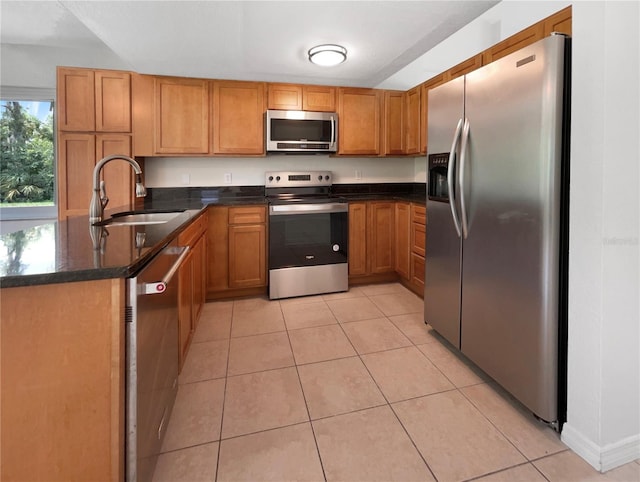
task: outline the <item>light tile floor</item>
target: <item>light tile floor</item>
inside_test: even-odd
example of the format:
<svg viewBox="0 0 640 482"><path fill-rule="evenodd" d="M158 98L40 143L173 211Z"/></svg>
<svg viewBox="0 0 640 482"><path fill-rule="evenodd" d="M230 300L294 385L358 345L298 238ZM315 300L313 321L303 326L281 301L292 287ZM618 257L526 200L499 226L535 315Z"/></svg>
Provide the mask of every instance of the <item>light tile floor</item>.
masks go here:
<svg viewBox="0 0 640 482"><path fill-rule="evenodd" d="M423 323L423 301L398 283L353 287L349 292L276 301L260 298L206 303L182 373L178 395L153 481L417 481L591 481L640 482L640 460L601 475L565 446L554 431L541 424Z"/></svg>

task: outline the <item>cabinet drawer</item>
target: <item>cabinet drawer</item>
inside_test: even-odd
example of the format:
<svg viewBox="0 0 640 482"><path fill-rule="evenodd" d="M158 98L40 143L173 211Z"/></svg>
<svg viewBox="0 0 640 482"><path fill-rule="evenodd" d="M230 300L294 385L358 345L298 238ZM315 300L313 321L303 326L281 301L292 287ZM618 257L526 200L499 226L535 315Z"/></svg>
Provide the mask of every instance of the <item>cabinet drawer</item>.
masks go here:
<svg viewBox="0 0 640 482"><path fill-rule="evenodd" d="M411 261L412 275L412 282L420 287L424 287L425 271L425 258L414 253L413 252L411 256L412 262Z"/></svg>
<svg viewBox="0 0 640 482"><path fill-rule="evenodd" d="M424 225L413 222L411 226L411 251L414 253L424 257L425 255L425 238L426 230Z"/></svg>
<svg viewBox="0 0 640 482"><path fill-rule="evenodd" d="M425 206L419 205L412 203L411 206L411 223L418 223L424 225L426 224L426 210Z"/></svg>
<svg viewBox="0 0 640 482"><path fill-rule="evenodd" d="M206 213L203 213L196 218L185 230L180 233L178 237L178 241L179 245L184 246L192 246L195 242L206 230L207 224L207 220Z"/></svg>
<svg viewBox="0 0 640 482"><path fill-rule="evenodd" d="M263 206L253 206L249 207L229 207L229 215L228 222L230 225L237 224L247 224L266 223L266 208Z"/></svg>

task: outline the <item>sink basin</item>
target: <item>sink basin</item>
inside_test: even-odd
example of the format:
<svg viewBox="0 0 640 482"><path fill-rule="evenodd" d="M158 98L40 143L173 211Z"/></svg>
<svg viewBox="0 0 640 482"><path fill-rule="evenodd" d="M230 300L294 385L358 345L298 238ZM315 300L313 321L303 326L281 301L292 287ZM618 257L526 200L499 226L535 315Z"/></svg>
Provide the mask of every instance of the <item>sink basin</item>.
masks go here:
<svg viewBox="0 0 640 482"><path fill-rule="evenodd" d="M114 215L110 218L95 224L102 226L135 225L142 225L163 224L182 214L185 211L174 211L172 212L139 212L119 213Z"/></svg>

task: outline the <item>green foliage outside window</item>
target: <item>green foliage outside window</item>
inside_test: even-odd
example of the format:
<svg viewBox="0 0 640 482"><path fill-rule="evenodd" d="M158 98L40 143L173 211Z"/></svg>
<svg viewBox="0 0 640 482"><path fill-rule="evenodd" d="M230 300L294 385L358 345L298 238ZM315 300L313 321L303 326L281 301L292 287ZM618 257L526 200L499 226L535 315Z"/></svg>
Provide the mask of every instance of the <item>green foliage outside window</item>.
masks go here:
<svg viewBox="0 0 640 482"><path fill-rule="evenodd" d="M2 114L0 118L0 205L8 207L17 203L38 203L47 202L53 204L54 194L54 161L53 118L51 113L42 121L27 111L21 102L13 101L2 102Z"/></svg>

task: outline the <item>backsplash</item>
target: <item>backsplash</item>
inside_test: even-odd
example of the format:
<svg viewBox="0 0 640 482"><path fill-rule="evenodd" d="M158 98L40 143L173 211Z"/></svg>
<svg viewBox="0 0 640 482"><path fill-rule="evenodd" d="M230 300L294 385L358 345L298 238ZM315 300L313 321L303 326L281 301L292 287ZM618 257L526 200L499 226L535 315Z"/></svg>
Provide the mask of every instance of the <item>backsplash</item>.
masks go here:
<svg viewBox="0 0 640 482"><path fill-rule="evenodd" d="M144 166L146 187L164 187L249 186L264 185L264 172L274 170L329 170L333 172L334 183L389 183L426 182L426 157L388 158L354 158L332 157L325 155L270 155L265 157L249 158L146 158ZM230 175L230 183L224 179Z"/></svg>

